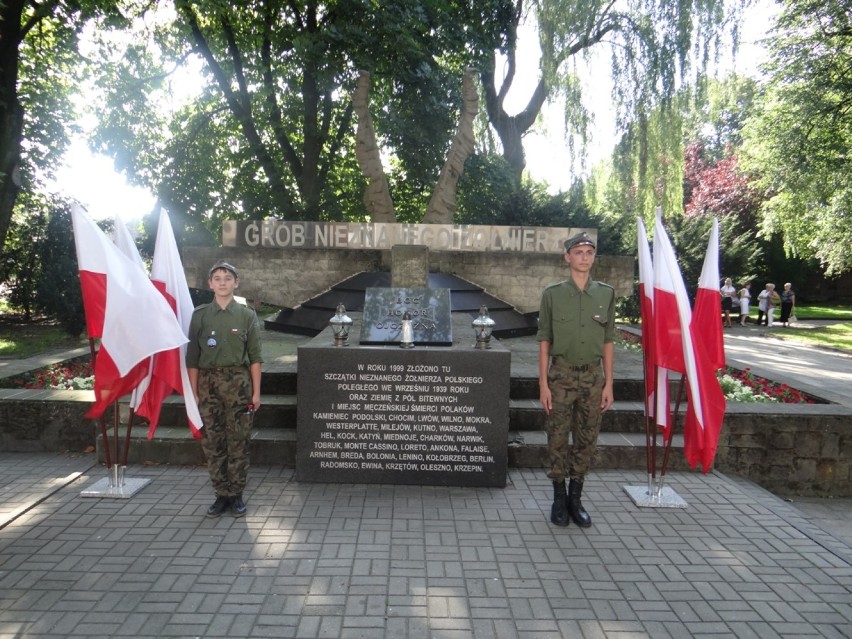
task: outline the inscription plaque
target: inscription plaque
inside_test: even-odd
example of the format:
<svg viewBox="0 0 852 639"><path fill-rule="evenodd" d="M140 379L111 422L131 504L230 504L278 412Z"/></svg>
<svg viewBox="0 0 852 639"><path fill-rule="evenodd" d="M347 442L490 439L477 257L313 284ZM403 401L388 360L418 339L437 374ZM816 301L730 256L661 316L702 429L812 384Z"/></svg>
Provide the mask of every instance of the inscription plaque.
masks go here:
<svg viewBox="0 0 852 639"><path fill-rule="evenodd" d="M319 343L320 337L299 349L297 456L296 476L299 481L318 482L381 483L504 487L506 483L510 352L498 344L488 352L467 347L447 348L426 347L407 351L388 347L359 347L342 350Z"/></svg>
<svg viewBox="0 0 852 639"><path fill-rule="evenodd" d="M379 344L399 344L402 340L402 317L408 311L412 321L413 341L415 345L449 346L453 343L450 296L450 289L372 287L366 289L362 318L360 340L362 345Z"/></svg>

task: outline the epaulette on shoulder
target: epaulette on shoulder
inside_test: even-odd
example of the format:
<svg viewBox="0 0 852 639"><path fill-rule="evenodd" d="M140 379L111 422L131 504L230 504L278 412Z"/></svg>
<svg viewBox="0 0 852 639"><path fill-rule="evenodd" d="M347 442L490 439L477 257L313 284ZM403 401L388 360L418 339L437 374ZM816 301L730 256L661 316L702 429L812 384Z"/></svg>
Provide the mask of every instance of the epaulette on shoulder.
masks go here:
<svg viewBox="0 0 852 639"><path fill-rule="evenodd" d="M199 311L208 307L213 302L207 302L209 303L204 303L199 305L194 308L194 313Z"/></svg>
<svg viewBox="0 0 852 639"><path fill-rule="evenodd" d="M546 290L558 287L566 283L569 280L563 280L558 282L557 282L547 285L544 290L546 291Z"/></svg>
<svg viewBox="0 0 852 639"><path fill-rule="evenodd" d="M600 286L611 289L614 291L614 287L613 286L601 281L596 281L596 285L597 284Z"/></svg>

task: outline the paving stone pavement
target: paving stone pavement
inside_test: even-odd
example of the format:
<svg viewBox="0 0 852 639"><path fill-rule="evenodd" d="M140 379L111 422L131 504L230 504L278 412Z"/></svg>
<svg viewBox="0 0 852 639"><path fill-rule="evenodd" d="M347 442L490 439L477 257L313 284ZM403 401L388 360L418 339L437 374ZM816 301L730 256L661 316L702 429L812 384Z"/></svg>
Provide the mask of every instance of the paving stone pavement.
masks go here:
<svg viewBox="0 0 852 639"><path fill-rule="evenodd" d="M558 528L549 523L550 483L540 470L512 469L505 489L420 486L313 484L295 482L293 469L258 465L250 470L247 517L210 520L203 515L212 498L205 468L145 465L127 468L127 476L152 480L129 499L80 497L81 491L106 475L92 455L0 453L0 478L4 501L20 503L0 524L0 639L35 637L387 637L407 639L598 637L852 637L852 547L822 530L790 504L745 481L717 474L671 473L667 483L688 503L687 508L636 508L622 487L643 483L642 472L592 472L583 497L595 520L592 529Z"/></svg>

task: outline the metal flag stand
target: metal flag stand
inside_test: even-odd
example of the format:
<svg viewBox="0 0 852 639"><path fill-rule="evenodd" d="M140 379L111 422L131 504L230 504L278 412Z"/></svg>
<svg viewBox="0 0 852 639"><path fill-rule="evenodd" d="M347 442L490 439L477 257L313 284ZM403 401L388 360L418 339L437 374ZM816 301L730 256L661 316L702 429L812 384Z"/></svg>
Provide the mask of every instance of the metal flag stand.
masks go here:
<svg viewBox="0 0 852 639"><path fill-rule="evenodd" d="M676 401L672 424L663 435L663 442L664 452L659 481L656 476L656 462L657 440L656 413L658 409L659 402L654 406L649 406L650 402L646 392L645 401L646 459L648 474L647 486L640 485L624 486L624 490L638 507L663 508L686 508L688 504L670 487L664 485L668 461L672 445L673 434L677 426L680 406L684 391L684 382L685 376L681 376ZM655 366L655 389L659 388L657 379L660 374L660 368ZM668 378L664 382L668 386ZM669 410L667 405L663 410ZM643 353L643 359L647 356ZM643 370L647 370L643 365Z"/></svg>
<svg viewBox="0 0 852 639"><path fill-rule="evenodd" d="M112 403L113 413L113 435L112 440L113 454L111 455L109 438L105 415L101 415L100 422L104 453L108 476L98 480L80 493L81 497L128 499L140 490L150 482L151 478L129 478L125 477L132 424L134 414L132 408L129 417L123 452L119 463L119 449L120 439L118 435L119 427L119 409L118 400ZM95 363L97 354L93 337L89 339L93 368Z"/></svg>

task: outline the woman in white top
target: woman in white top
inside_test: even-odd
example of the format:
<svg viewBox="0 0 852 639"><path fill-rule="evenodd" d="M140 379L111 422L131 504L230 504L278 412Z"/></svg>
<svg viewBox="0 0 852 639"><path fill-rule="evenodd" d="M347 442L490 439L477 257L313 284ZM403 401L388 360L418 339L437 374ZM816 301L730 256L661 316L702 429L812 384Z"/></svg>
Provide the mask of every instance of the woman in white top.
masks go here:
<svg viewBox="0 0 852 639"><path fill-rule="evenodd" d="M733 305L733 301L737 293L735 288L732 284L731 278L726 278L723 286L720 290L722 298L722 308L724 319L724 327L732 327L730 315Z"/></svg>
<svg viewBox="0 0 852 639"><path fill-rule="evenodd" d="M744 284L743 288L738 293L740 301L740 324L744 327L750 312L750 300L751 296L750 292L751 282Z"/></svg>

